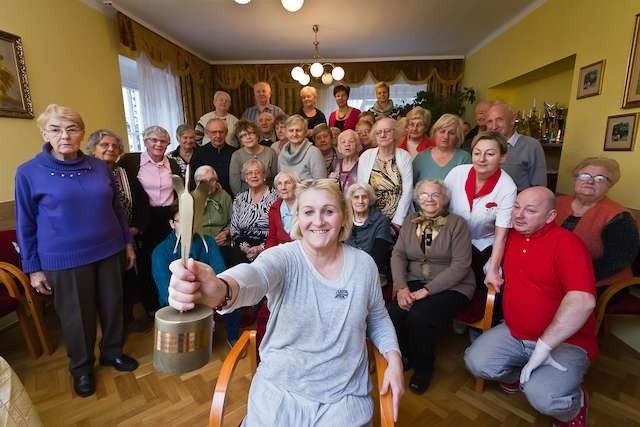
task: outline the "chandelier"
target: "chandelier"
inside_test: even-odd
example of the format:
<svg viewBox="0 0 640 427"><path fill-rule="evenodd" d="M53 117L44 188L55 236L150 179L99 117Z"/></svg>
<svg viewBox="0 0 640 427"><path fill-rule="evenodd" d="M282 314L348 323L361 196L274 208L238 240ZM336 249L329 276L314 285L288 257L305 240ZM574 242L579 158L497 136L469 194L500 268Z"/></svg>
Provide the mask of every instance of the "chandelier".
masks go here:
<svg viewBox="0 0 640 427"><path fill-rule="evenodd" d="M310 83L311 77L320 78L323 84L330 85L335 81L339 81L343 79L345 75L344 69L340 66L336 66L332 63L325 62L320 56L318 46L319 46L318 35L319 26L316 24L312 26L312 28L315 35L314 48L314 56L312 64L301 64L292 68L291 73L292 78L304 86Z"/></svg>
<svg viewBox="0 0 640 427"><path fill-rule="evenodd" d="M281 0L282 5L287 11L291 12L295 12L299 11L302 7L304 3L304 0ZM233 0L237 3L242 5L247 4L252 0Z"/></svg>

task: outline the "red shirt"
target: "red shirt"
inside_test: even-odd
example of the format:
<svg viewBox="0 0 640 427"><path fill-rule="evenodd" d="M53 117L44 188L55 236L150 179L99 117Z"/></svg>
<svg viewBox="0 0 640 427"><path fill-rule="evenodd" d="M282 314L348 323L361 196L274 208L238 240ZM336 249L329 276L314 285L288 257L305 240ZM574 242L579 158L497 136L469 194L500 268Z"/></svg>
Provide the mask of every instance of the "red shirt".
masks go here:
<svg viewBox="0 0 640 427"><path fill-rule="evenodd" d="M528 237L514 230L510 230L507 239L503 264L505 284L503 302L504 319L513 337L522 340L537 341L551 323L565 295L570 291L582 291L595 295L595 278L590 255L586 247L579 237L552 222ZM599 352L595 332L595 318L592 312L580 330L565 341L583 348L593 361Z"/></svg>
<svg viewBox="0 0 640 427"><path fill-rule="evenodd" d="M292 240L289 234L284 228L280 212L280 208L283 202L283 199L279 197L271 206L268 213L269 231L267 239L265 243L265 248L269 248L284 243L291 242Z"/></svg>
<svg viewBox="0 0 640 427"><path fill-rule="evenodd" d="M427 149L435 146L435 141L427 137L424 137L421 141L416 148L416 152L421 152ZM402 138L402 139L397 148L401 148L407 151L408 151L408 137L406 136Z"/></svg>

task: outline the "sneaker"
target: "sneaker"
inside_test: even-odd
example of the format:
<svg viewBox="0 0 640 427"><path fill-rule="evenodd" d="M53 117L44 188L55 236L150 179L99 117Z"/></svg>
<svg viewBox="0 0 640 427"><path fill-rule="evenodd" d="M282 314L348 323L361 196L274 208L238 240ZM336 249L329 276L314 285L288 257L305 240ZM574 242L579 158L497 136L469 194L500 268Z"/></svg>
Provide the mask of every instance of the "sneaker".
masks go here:
<svg viewBox="0 0 640 427"><path fill-rule="evenodd" d="M512 383L500 382L499 385L502 391L507 394L511 395L519 393L521 390L519 381L517 381Z"/></svg>
<svg viewBox="0 0 640 427"><path fill-rule="evenodd" d="M577 415L571 421L565 422L555 419L553 419L552 426L555 427L586 427L587 425L588 399L588 395L586 391L583 386L581 386L582 396L582 406L579 411Z"/></svg>

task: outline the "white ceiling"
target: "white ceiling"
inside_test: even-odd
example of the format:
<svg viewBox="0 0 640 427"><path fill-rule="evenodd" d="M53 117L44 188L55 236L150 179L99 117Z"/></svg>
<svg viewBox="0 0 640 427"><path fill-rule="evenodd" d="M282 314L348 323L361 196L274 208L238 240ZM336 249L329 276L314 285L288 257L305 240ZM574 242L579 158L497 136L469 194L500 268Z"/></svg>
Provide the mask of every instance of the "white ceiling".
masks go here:
<svg viewBox="0 0 640 427"><path fill-rule="evenodd" d="M313 24L319 24L320 56L333 60L372 60L450 58L463 58L541 5L543 0L306 0L301 12L289 13L281 5L280 0L254 0L246 5L240 5L231 0L115 0L105 2L211 63L241 63L296 62L313 57Z"/></svg>

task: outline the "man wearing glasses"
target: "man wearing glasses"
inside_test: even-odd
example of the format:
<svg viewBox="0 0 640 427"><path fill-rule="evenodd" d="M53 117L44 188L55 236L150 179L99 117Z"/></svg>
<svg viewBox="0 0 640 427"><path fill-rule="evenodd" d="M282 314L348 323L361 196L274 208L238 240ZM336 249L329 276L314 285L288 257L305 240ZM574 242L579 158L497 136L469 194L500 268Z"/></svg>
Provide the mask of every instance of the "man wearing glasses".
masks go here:
<svg viewBox="0 0 640 427"><path fill-rule="evenodd" d="M204 129L205 135L209 138L210 142L197 148L193 156L191 172L193 174L198 167L205 165L211 166L217 172L220 184L227 193L232 194L229 178L229 168L232 154L237 149L225 143L228 130L225 121L218 118L213 118L207 122ZM192 178L191 183L195 182Z"/></svg>

